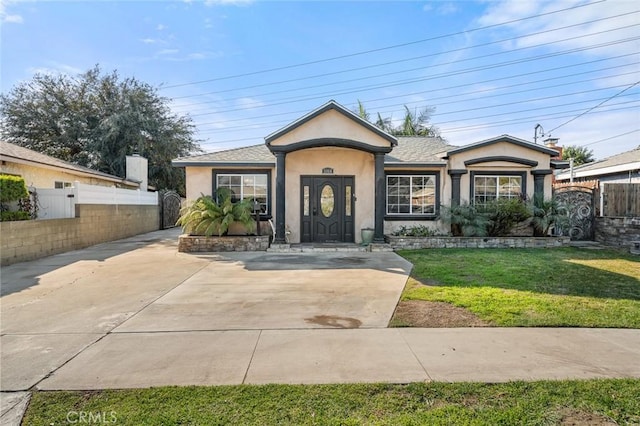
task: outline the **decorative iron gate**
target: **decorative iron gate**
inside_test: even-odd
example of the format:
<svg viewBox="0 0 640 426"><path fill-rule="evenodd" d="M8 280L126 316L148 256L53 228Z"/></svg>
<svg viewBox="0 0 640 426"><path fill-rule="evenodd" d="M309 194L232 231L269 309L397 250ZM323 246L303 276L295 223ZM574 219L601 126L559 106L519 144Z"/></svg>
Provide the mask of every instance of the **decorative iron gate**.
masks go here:
<svg viewBox="0 0 640 426"><path fill-rule="evenodd" d="M559 235L569 236L571 240L593 240L594 236L595 206L595 190L589 188L578 186L563 186L554 190L554 194L560 206L560 212L565 216L565 220L559 222L556 227L556 233Z"/></svg>
<svg viewBox="0 0 640 426"><path fill-rule="evenodd" d="M160 225L161 229L166 229L174 227L180 215L181 203L181 197L174 191L166 191L160 193Z"/></svg>

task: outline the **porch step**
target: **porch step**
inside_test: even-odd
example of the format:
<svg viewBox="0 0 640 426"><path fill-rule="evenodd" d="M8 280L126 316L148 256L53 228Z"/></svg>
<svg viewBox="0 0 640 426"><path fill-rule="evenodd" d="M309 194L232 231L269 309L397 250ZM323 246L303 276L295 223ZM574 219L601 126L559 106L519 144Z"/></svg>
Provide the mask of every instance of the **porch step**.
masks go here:
<svg viewBox="0 0 640 426"><path fill-rule="evenodd" d="M284 253L331 252L359 252L382 251L393 251L388 244L373 244L366 246L355 244L349 244L343 243L335 244L329 243L323 244L318 243L314 244L272 244L267 251L273 253Z"/></svg>

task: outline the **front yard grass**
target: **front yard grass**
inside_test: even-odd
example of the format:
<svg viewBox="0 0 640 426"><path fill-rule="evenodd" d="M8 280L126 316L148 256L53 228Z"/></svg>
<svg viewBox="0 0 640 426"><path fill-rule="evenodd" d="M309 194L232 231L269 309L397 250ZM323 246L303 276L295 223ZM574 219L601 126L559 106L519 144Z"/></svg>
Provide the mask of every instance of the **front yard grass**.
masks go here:
<svg viewBox="0 0 640 426"><path fill-rule="evenodd" d="M640 328L640 262L638 257L615 250L601 250L570 248L551 249L439 249L400 251L399 254L414 264L412 275L403 293L401 300L419 300L448 303L467 309L483 320L494 326L550 326Z"/></svg>
<svg viewBox="0 0 640 426"><path fill-rule="evenodd" d="M50 425L80 423L81 416L101 424L136 425L365 425L470 424L484 425L511 424L544 425L551 424L638 424L640 420L640 380L626 379L570 381L514 382L502 384L440 383L328 385L286 385L198 387L176 387L88 392L34 392L24 420L23 425Z"/></svg>

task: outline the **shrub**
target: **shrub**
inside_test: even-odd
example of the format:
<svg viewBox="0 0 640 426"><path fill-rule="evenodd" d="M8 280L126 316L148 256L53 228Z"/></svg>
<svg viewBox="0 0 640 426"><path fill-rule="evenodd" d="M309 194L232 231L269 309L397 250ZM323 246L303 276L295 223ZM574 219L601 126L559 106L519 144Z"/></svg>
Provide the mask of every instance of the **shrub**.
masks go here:
<svg viewBox="0 0 640 426"><path fill-rule="evenodd" d="M427 237L440 235L438 231L423 225L415 225L410 227L402 226L392 234L395 236L422 237Z"/></svg>
<svg viewBox="0 0 640 426"><path fill-rule="evenodd" d="M0 202L5 203L20 200L29 196L24 179L22 177L10 175L0 175Z"/></svg>
<svg viewBox="0 0 640 426"><path fill-rule="evenodd" d="M29 212L25 211L0 211L0 221L15 221L30 220L31 216Z"/></svg>
<svg viewBox="0 0 640 426"><path fill-rule="evenodd" d="M541 196L535 196L531 204L532 216L532 223L536 235L541 236L547 236L552 226L561 226L568 221L568 217L566 213L566 209L560 204L554 196L546 200Z"/></svg>
<svg viewBox="0 0 640 426"><path fill-rule="evenodd" d="M24 179L18 176L8 175L0 175L0 221L5 221L28 220L32 218L31 209L32 204L25 183Z"/></svg>
<svg viewBox="0 0 640 426"><path fill-rule="evenodd" d="M463 236L467 237L476 236L485 236L487 231L488 221L486 215L482 214L475 205L469 204L463 204L451 206L440 206L441 217L444 222L450 225L453 236Z"/></svg>
<svg viewBox="0 0 640 426"><path fill-rule="evenodd" d="M518 198L508 198L504 199L498 199L478 206L481 214L485 215L488 220L486 231L486 236L496 237L508 235L517 224L526 220L532 216L532 212L526 202Z"/></svg>
<svg viewBox="0 0 640 426"><path fill-rule="evenodd" d="M184 232L193 235L199 235L210 236L214 234L221 236L226 234L230 225L235 222L239 222L243 224L249 232L255 232L255 228L256 224L251 215L253 211L253 203L250 199L246 199L233 203L230 192L224 189L219 189L216 201L210 196L201 195L193 204L186 207L181 210L181 215L176 224L182 226Z"/></svg>

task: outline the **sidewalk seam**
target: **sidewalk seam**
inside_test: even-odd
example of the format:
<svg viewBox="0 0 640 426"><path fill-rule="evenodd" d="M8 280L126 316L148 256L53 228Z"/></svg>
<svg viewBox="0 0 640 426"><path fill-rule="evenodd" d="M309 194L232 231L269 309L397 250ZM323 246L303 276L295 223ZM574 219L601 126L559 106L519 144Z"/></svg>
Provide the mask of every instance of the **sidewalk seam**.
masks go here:
<svg viewBox="0 0 640 426"><path fill-rule="evenodd" d="M429 373L424 365L416 354L404 335L399 329L398 333L409 349L414 357L421 367L425 373L429 381L433 381L433 379Z"/></svg>
<svg viewBox="0 0 640 426"><path fill-rule="evenodd" d="M241 384L245 384L248 374L249 370L250 370L255 353L256 353L257 347L261 338L262 330L259 330L259 333L256 339L256 343L255 344L246 370L242 380Z"/></svg>

